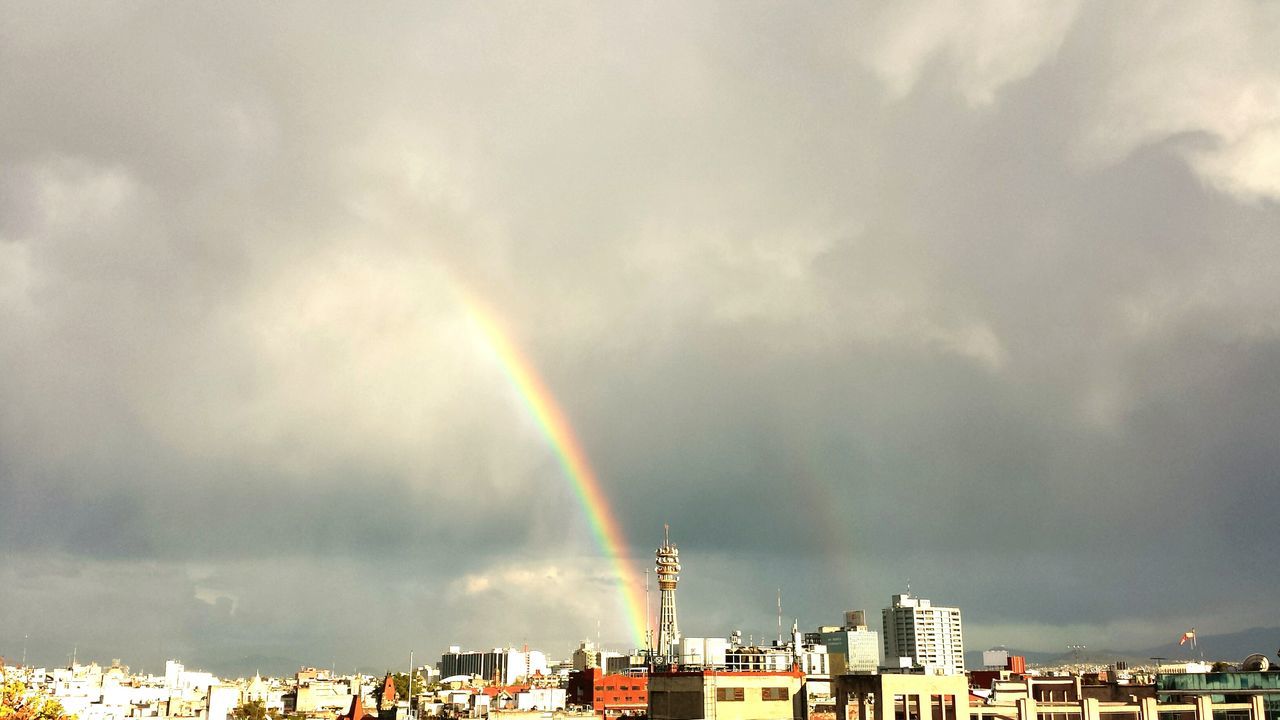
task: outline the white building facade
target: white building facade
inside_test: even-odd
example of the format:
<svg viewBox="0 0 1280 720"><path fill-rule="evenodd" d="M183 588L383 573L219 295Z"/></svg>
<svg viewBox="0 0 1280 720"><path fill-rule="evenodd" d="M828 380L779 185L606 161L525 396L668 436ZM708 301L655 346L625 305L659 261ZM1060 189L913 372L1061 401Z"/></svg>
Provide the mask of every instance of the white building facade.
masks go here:
<svg viewBox="0 0 1280 720"><path fill-rule="evenodd" d="M922 669L928 674L964 674L964 653L960 609L953 607L934 606L928 599L914 597L908 594L893 595L892 606L883 610L885 660L887 665Z"/></svg>

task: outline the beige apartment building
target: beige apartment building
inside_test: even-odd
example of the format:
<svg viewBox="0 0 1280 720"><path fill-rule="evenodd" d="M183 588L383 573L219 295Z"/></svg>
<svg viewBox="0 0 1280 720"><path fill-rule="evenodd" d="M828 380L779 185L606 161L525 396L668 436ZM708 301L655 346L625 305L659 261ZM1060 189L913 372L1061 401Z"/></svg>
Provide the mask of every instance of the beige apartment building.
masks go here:
<svg viewBox="0 0 1280 720"><path fill-rule="evenodd" d="M657 672L649 675L648 714L651 720L801 720L806 716L805 677L800 669L780 672L731 672L710 670Z"/></svg>

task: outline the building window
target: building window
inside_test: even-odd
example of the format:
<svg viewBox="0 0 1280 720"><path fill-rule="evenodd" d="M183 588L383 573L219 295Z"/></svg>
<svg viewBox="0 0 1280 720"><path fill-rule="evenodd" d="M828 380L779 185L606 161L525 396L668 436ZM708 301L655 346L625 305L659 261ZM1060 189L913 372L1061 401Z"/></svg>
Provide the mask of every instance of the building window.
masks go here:
<svg viewBox="0 0 1280 720"><path fill-rule="evenodd" d="M765 687L761 689L762 700L767 701L782 701L789 700L789 688L785 687Z"/></svg>
<svg viewBox="0 0 1280 720"><path fill-rule="evenodd" d="M717 688L717 693L716 697L717 701L721 702L744 701L745 695L743 688L733 688Z"/></svg>

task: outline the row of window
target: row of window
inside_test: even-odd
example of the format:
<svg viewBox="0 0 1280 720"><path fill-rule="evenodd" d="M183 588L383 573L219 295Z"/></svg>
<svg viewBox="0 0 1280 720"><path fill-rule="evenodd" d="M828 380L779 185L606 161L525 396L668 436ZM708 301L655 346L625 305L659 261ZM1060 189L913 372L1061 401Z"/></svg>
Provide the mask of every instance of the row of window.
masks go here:
<svg viewBox="0 0 1280 720"><path fill-rule="evenodd" d="M745 700L745 688L721 687L716 689L716 698L718 702L733 702ZM784 701L790 699L789 688L785 687L765 687L760 689L761 693L761 700L768 701Z"/></svg>
<svg viewBox="0 0 1280 720"><path fill-rule="evenodd" d="M606 686L598 685L594 687L596 692L613 691L640 690L643 688L638 685L634 685L629 688L626 686Z"/></svg>

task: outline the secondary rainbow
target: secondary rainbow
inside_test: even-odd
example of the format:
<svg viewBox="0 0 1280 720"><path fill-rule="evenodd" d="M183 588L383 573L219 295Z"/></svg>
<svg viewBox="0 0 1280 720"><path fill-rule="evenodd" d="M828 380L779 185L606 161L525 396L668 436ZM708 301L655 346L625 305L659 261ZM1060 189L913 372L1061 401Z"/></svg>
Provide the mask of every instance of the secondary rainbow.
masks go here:
<svg viewBox="0 0 1280 720"><path fill-rule="evenodd" d="M566 415L531 362L513 341L496 316L477 300L464 292L459 292L470 319L496 357L504 373L526 405L553 448L580 501L597 542L611 563L618 577L620 593L636 647L644 647L649 623L643 603L641 582L624 557L626 547L620 527L608 503L596 474Z"/></svg>

